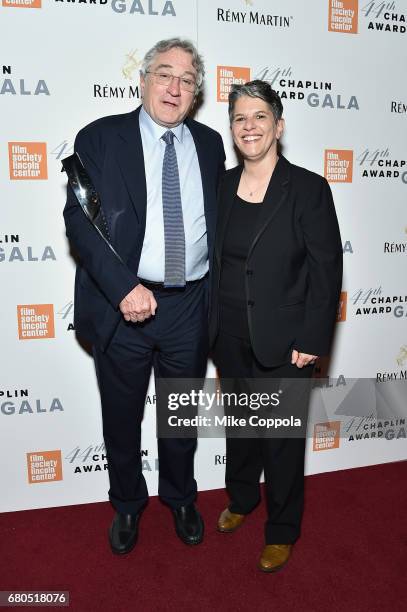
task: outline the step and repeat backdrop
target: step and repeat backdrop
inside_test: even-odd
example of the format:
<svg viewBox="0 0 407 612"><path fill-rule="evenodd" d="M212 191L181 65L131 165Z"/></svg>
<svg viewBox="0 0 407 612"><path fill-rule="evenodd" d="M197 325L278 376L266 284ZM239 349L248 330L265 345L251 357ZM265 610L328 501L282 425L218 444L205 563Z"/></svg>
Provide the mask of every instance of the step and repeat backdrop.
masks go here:
<svg viewBox="0 0 407 612"><path fill-rule="evenodd" d="M72 153L75 135L81 127L101 116L129 111L140 104L139 66L144 54L157 40L179 35L195 41L206 62L205 91L196 118L218 130L224 138L228 168L236 164L227 118L227 98L231 83L259 78L268 80L282 97L287 128L283 140L283 152L290 161L326 176L332 188L343 241L344 277L332 356L319 365L312 397L306 458L308 474L406 459L407 295L406 273L407 233L407 86L402 69L407 59L407 1L327 0L81 0L1 0L0 102L1 106L0 166L2 190L0 234L1 314L0 429L1 490L0 512L107 500L108 480L98 392L92 359L77 341L73 324L74 264L64 230L65 175L61 173L61 159ZM224 439L199 439L195 471L200 490L224 486ZM157 464L154 384L150 385L143 426L142 459L150 494L157 493ZM208 377L216 375L213 365L209 362Z"/></svg>

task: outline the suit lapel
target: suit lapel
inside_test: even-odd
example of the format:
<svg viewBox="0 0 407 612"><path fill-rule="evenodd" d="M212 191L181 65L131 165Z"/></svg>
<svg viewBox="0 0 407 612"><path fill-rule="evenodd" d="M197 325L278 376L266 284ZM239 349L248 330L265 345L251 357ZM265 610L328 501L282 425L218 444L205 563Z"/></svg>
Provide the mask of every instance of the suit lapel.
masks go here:
<svg viewBox="0 0 407 612"><path fill-rule="evenodd" d="M190 131L193 138L197 154L200 169L203 193L205 215L208 225L208 217L211 217L212 210L210 192L211 194L211 185L213 185L213 167L210 163L210 154L205 146L205 144L199 136L195 122L188 118L186 118L185 123Z"/></svg>
<svg viewBox="0 0 407 612"><path fill-rule="evenodd" d="M117 134L117 162L131 200L140 221L145 218L147 196L146 179L144 167L144 158L139 123L139 117L140 107L128 115Z"/></svg>
<svg viewBox="0 0 407 612"><path fill-rule="evenodd" d="M216 235L215 253L219 266L220 266L224 237L235 197L237 192L240 179L243 170L243 166L238 166L232 170L229 175L225 175L224 182L221 188L219 202L220 200L218 220Z"/></svg>
<svg viewBox="0 0 407 612"><path fill-rule="evenodd" d="M254 237L248 253L248 259L261 236L276 214L283 204L287 196L290 176L290 163L281 155L275 168L266 192L261 210L256 223L253 235Z"/></svg>

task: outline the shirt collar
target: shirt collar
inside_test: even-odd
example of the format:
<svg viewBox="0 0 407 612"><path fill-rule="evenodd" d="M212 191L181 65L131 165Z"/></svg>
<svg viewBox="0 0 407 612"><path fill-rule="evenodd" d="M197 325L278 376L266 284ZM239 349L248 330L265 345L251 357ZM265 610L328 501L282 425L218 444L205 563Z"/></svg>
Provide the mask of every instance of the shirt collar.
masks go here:
<svg viewBox="0 0 407 612"><path fill-rule="evenodd" d="M184 122L176 126L171 128L167 128L156 123L142 106L140 112L139 118L140 124L148 135L152 140L160 140L161 138L168 129L171 129L174 135L181 144L184 138Z"/></svg>

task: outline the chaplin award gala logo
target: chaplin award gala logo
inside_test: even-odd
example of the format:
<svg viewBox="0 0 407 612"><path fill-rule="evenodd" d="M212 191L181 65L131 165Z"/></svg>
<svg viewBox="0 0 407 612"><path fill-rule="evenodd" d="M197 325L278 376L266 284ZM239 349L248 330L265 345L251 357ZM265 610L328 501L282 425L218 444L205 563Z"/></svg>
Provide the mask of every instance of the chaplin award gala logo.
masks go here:
<svg viewBox="0 0 407 612"><path fill-rule="evenodd" d="M6 76L0 81L0 95L9 96L7 95L15 96L17 95L26 97L43 95L50 96L50 91L44 79L33 79L32 74L30 74L28 78L21 77L21 72L17 78L12 74L12 65L2 65L0 68L1 73Z"/></svg>
<svg viewBox="0 0 407 612"><path fill-rule="evenodd" d="M45 180L48 178L47 165L47 150L46 143L40 142L8 142L10 180Z"/></svg>
<svg viewBox="0 0 407 612"><path fill-rule="evenodd" d="M34 305L18 305L17 308L18 330L19 340L41 339L55 338L54 316L54 309L53 304L38 304Z"/></svg>
<svg viewBox="0 0 407 612"><path fill-rule="evenodd" d="M39 451L27 453L27 462L28 480L29 484L34 484L42 482L51 482L60 481L63 479L62 472L62 459L60 450L55 450L51 451Z"/></svg>
<svg viewBox="0 0 407 612"><path fill-rule="evenodd" d="M324 157L324 175L328 182L335 183L351 183L353 176L353 150L342 150L326 149Z"/></svg>
<svg viewBox="0 0 407 612"><path fill-rule="evenodd" d="M56 261L56 257L54 249L51 245L44 245L44 244L33 246L27 239L25 240L18 234L0 234L0 262L11 263L40 262L39 263L50 261Z"/></svg>
<svg viewBox="0 0 407 612"><path fill-rule="evenodd" d="M64 408L60 398L56 397L50 398L39 397L28 389L6 389L2 388L0 391L0 415L5 417L16 416L24 416L24 418L28 415L59 414L64 412Z"/></svg>
<svg viewBox="0 0 407 612"><path fill-rule="evenodd" d="M396 1L369 0L361 9L362 14L367 22L367 30L376 32L381 34L385 32L387 37L389 32L397 35L406 33L407 14L399 10Z"/></svg>
<svg viewBox="0 0 407 612"><path fill-rule="evenodd" d="M349 34L357 34L358 30L358 0L329 0L328 30L332 32L337 32Z"/></svg>

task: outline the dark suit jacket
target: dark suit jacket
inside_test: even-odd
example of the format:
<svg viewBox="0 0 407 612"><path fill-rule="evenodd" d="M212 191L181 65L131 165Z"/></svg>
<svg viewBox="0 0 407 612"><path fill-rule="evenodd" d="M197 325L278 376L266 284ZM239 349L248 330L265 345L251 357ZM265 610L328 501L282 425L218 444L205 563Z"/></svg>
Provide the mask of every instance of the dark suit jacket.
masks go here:
<svg viewBox="0 0 407 612"><path fill-rule="evenodd" d="M118 261L81 210L69 186L64 213L67 235L79 257L75 283L75 328L80 336L105 350L115 330L121 315L118 307L122 299L139 283L137 272L145 233L147 192L138 108L133 112L101 118L87 126L79 132L75 142L75 149L79 154L100 196L112 244L125 263ZM211 267L216 219L216 196L218 181L224 170L224 151L221 136L211 128L187 118L186 123L194 139L201 172L209 254Z"/></svg>
<svg viewBox="0 0 407 612"><path fill-rule="evenodd" d="M273 173L255 228L248 228L254 237L247 258L245 272L246 299L250 337L253 350L260 363L267 367L273 367L290 361L292 349L320 356L328 354L335 321L342 279L342 248L339 229L330 187L324 178L303 168L293 165L281 155ZM213 345L218 332L218 295L222 262L222 248L230 214L242 171L242 166L238 166L225 173L219 192L218 219L215 247L215 258L212 279L212 291L210 325L210 338Z"/></svg>

